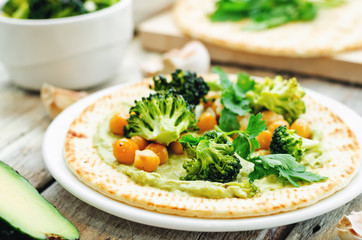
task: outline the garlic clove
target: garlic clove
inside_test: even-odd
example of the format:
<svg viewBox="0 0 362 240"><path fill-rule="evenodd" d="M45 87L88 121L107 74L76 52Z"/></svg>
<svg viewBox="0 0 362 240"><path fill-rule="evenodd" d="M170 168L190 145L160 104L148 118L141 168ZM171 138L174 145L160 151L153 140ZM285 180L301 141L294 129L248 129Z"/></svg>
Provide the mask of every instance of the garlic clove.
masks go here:
<svg viewBox="0 0 362 240"><path fill-rule="evenodd" d="M173 49L166 53L162 56L162 60L158 59L157 60L153 59L143 64L142 69L144 76L153 76L159 74L169 74L173 72L177 69L187 70L199 73L205 73L209 72L211 59L207 49L201 42L197 41L192 41L187 44L181 49Z"/></svg>
<svg viewBox="0 0 362 240"><path fill-rule="evenodd" d="M180 50L172 50L165 54L163 58L163 63L167 60L173 63L174 67L186 70L193 71L199 73L205 73L209 72L210 64L210 57L209 53L207 49L201 42L197 41L192 41L187 44Z"/></svg>
<svg viewBox="0 0 362 240"><path fill-rule="evenodd" d="M86 92L81 92L73 91L56 87L45 83L43 85L41 89L40 96L43 103L47 110L49 115L52 119L54 118L61 112L66 108L74 103L80 99L88 95Z"/></svg>
<svg viewBox="0 0 362 240"><path fill-rule="evenodd" d="M150 77L155 76L159 74L164 73L162 71L164 67L164 63L163 65L162 59L156 58L157 59L152 59L143 64L141 68L142 72L142 74L146 77Z"/></svg>
<svg viewBox="0 0 362 240"><path fill-rule="evenodd" d="M351 214L347 216L343 216L343 217L339 222L337 228L337 233L340 239L345 240L362 240L362 212L352 212Z"/></svg>

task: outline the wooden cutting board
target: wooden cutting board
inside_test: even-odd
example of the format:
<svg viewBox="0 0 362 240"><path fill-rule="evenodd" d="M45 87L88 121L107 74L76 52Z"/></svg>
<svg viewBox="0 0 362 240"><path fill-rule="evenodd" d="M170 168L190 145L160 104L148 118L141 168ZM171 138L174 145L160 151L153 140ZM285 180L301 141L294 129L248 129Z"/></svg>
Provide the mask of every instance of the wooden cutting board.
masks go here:
<svg viewBox="0 0 362 240"><path fill-rule="evenodd" d="M252 66L270 68L279 70L290 71L298 73L312 75L329 78L355 83L362 84L362 50L338 54L330 57L310 58L300 58L278 57L249 53L240 51L236 51L205 43L213 61L218 63L237 64L245 66ZM167 51L173 48L180 48L192 39L183 34L177 27L173 19L170 10L145 21L139 25L138 30L142 43L143 47L148 50L163 52Z"/></svg>

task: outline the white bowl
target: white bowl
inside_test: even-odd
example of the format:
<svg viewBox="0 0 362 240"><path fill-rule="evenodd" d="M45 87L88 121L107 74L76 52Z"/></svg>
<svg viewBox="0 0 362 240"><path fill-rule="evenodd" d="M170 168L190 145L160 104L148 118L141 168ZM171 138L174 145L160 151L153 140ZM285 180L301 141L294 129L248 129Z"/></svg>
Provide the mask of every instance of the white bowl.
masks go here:
<svg viewBox="0 0 362 240"><path fill-rule="evenodd" d="M137 24L149 17L150 17L156 13L170 6L172 6L170 5L176 1L174 0L133 0L134 16L134 20L136 24Z"/></svg>
<svg viewBox="0 0 362 240"><path fill-rule="evenodd" d="M14 19L0 16L0 60L5 66L15 83L27 89L39 90L44 81L60 87L74 89L88 88L97 85L115 75L119 70L119 64L133 33L132 0L120 0L120 2L109 7L92 13L71 17L55 19L35 20Z"/></svg>

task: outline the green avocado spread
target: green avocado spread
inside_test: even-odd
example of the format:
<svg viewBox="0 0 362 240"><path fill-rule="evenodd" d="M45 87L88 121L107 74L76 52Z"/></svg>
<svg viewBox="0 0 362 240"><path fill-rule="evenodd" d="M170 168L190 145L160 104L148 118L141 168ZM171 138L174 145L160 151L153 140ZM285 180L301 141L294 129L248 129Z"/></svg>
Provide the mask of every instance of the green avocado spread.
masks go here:
<svg viewBox="0 0 362 240"><path fill-rule="evenodd" d="M253 171L254 164L240 158L242 168L235 182L227 183L223 183L204 181L186 181L180 180L181 176L185 175L185 171L182 166L185 159L187 159L186 155L176 155L169 152L169 159L167 163L159 166L156 171L152 173L137 169L131 165L127 165L118 163L113 155L112 143L121 137L110 132L109 127L109 121L111 114L103 120L103 122L99 124L94 139L94 146L97 150L101 158L108 164L112 166L120 172L126 175L139 185L154 187L183 195L204 197L211 198L230 198L234 197L243 198L249 198L258 194L283 188L287 186L280 182L276 176L272 175L254 181L254 183L250 183L248 179L248 174ZM314 164L320 164L324 162L324 156L318 156L311 167L306 164L310 168L315 168ZM124 108L127 106L120 106Z"/></svg>

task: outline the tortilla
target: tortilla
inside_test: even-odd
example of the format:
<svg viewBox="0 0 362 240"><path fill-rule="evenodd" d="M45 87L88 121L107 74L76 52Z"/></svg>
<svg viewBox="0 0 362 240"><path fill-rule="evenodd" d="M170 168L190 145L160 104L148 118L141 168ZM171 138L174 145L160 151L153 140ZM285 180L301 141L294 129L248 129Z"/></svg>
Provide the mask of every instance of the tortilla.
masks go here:
<svg viewBox="0 0 362 240"><path fill-rule="evenodd" d="M249 20L243 20L236 22L211 22L207 15L213 12L215 8L214 4L216 0L179 0L174 9L174 16L177 24L183 32L190 36L212 44L235 50L244 51L266 55L293 57L310 57L331 55L338 52L362 48L362 19L361 17L362 1L358 0L349 0L348 3L338 7L321 9L319 10L318 15L313 21L305 22L294 22L267 30L257 31L246 31L242 30L249 22Z"/></svg>
<svg viewBox="0 0 362 240"><path fill-rule="evenodd" d="M310 97L305 97L307 111L303 118L317 126L324 129L324 136L323 140L327 146L332 159L320 168L311 171L317 172L321 175L329 178L325 181L302 186L298 188L290 187L263 193L256 197L243 199L238 198L211 199L200 197L192 197L145 186L140 186L102 160L93 146L93 137L96 132L98 124L103 121L106 116L114 111L118 102L134 100L149 95L150 91L148 87L152 80L148 79L139 83L131 84L101 98L86 108L72 123L67 134L65 142L65 157L70 170L84 183L101 193L111 198L136 207L163 213L206 218L239 218L266 215L289 211L308 206L331 195L346 186L358 171L360 159L360 148L355 135L343 121L334 113ZM219 79L217 75L204 75L205 80Z"/></svg>

